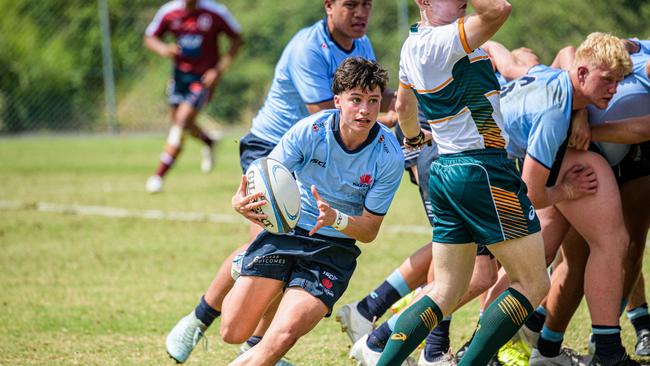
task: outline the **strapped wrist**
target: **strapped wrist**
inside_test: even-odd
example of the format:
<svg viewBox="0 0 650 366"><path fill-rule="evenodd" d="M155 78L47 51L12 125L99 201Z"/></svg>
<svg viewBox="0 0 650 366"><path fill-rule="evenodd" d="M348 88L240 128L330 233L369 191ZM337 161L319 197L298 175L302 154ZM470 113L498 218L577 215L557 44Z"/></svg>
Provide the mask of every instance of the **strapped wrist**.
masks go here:
<svg viewBox="0 0 650 366"><path fill-rule="evenodd" d="M340 231L344 230L348 225L349 220L349 216L335 209L336 215L336 216L334 223L330 226L337 230Z"/></svg>

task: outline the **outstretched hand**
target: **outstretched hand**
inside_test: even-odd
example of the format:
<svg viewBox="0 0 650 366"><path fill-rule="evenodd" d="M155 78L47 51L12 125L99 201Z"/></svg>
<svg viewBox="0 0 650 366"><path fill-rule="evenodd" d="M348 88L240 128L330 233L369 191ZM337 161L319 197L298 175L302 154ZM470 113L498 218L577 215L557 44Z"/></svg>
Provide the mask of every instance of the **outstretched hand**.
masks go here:
<svg viewBox="0 0 650 366"><path fill-rule="evenodd" d="M314 235L320 228L334 224L336 217L336 211L326 202L322 199L314 185L311 186L311 191L317 202L317 206L319 210L319 215L316 221L315 225L309 233L310 236Z"/></svg>
<svg viewBox="0 0 650 366"><path fill-rule="evenodd" d="M259 220L266 219L267 215L263 214L259 208L267 203L263 196L263 192L258 192L247 196L246 188L247 186L247 180L246 175L242 175L240 186L231 200L232 208L247 219L260 226L265 227Z"/></svg>
<svg viewBox="0 0 650 366"><path fill-rule="evenodd" d="M587 195L596 194L598 186L597 176L591 167L579 165L573 165L564 175L561 184L567 199L570 200L574 200Z"/></svg>

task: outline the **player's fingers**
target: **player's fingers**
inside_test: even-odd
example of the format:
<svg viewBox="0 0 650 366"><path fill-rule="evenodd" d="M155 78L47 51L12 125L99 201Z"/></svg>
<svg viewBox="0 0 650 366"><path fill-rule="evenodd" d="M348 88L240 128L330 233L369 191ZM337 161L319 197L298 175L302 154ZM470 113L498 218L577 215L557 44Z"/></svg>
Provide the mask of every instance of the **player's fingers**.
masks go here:
<svg viewBox="0 0 650 366"><path fill-rule="evenodd" d="M317 220L316 225L315 224L311 231L310 229L309 236L313 236L322 226L323 228L323 224L322 220Z"/></svg>
<svg viewBox="0 0 650 366"><path fill-rule="evenodd" d="M311 191L314 196L315 197L317 201L322 201L322 199L317 190L316 186L314 185L311 186Z"/></svg>
<svg viewBox="0 0 650 366"><path fill-rule="evenodd" d="M242 175L241 178L240 185L238 189L242 194L242 196L245 196L246 191L247 181L246 175Z"/></svg>
<svg viewBox="0 0 650 366"><path fill-rule="evenodd" d="M245 207L246 210L252 210L256 208L260 207L266 204L268 202L265 200L258 200L260 201L255 201L248 203Z"/></svg>
<svg viewBox="0 0 650 366"><path fill-rule="evenodd" d="M259 199L264 199L264 195L263 192L256 192L252 194L247 196L244 196L243 201L247 203L249 203Z"/></svg>
<svg viewBox="0 0 650 366"><path fill-rule="evenodd" d="M268 218L269 217L265 214L261 213L257 213L254 211L250 211L244 216L247 218L255 220L259 220Z"/></svg>

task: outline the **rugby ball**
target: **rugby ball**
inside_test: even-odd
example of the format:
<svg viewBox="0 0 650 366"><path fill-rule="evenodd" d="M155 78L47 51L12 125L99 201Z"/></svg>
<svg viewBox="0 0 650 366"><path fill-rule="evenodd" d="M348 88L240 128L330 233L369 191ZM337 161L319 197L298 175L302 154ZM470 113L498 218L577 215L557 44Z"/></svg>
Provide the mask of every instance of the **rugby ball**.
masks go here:
<svg viewBox="0 0 650 366"><path fill-rule="evenodd" d="M248 195L261 192L267 203L256 210L256 212L266 214L267 218L260 221L268 232L276 234L290 232L297 225L301 211L301 201L300 194L297 183L289 170L279 162L267 157L255 160L246 171L247 185L246 190Z"/></svg>

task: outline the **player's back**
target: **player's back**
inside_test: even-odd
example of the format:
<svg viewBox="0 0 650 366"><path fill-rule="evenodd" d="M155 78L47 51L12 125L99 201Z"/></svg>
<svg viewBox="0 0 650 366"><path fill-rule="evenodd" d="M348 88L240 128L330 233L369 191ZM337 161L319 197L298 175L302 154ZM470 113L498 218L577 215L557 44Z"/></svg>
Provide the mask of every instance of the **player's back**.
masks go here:
<svg viewBox="0 0 650 366"><path fill-rule="evenodd" d="M333 76L339 64L347 57L358 56L374 61L375 56L369 39L365 36L354 40L352 50L344 50L334 41L328 30L326 20L321 20L310 27L300 30L286 46L276 66L273 80L265 102L253 121L251 132L258 137L276 144L285 132L299 120L310 115L305 104L315 104L334 99L331 89Z"/></svg>
<svg viewBox="0 0 650 366"><path fill-rule="evenodd" d="M572 108L572 85L568 72L547 67L536 67L534 72L525 75L508 83L501 91L501 109L504 120L504 127L509 139L507 150L510 156L520 158L525 155L532 134L543 133L554 134L540 137L541 139L552 137L556 140L564 140L570 124ZM556 152L548 151L553 157ZM540 126L543 123L551 125Z"/></svg>
<svg viewBox="0 0 650 366"><path fill-rule="evenodd" d="M640 46L640 48L638 52L630 54L631 59L633 64L633 73L637 76L638 80L642 83L647 87L650 88L650 81L648 77L646 65L650 60L650 40L636 40Z"/></svg>
<svg viewBox="0 0 650 366"><path fill-rule="evenodd" d="M622 81L618 83L617 90L609 103L607 108L602 110L592 105L588 106L590 124L599 124L622 119L641 116L650 114L650 83L645 72L645 64L649 58L650 52L644 55L642 50L635 55L638 57L632 57L634 70L631 74L627 75ZM630 149L630 145L600 142L594 142L611 165L616 165L624 158ZM643 73L636 72L637 69L643 70ZM650 47L646 50L650 51Z"/></svg>
<svg viewBox="0 0 650 366"><path fill-rule="evenodd" d="M400 82L403 87L412 89L418 100L418 105L431 125L432 133L442 154L456 153L471 150L489 148L504 148L505 142L500 127L501 119L499 108L498 82L487 54L482 49L470 50L464 37L464 27L461 19L455 23L436 27L421 27L417 25L412 27L409 35L402 48L400 60Z"/></svg>

